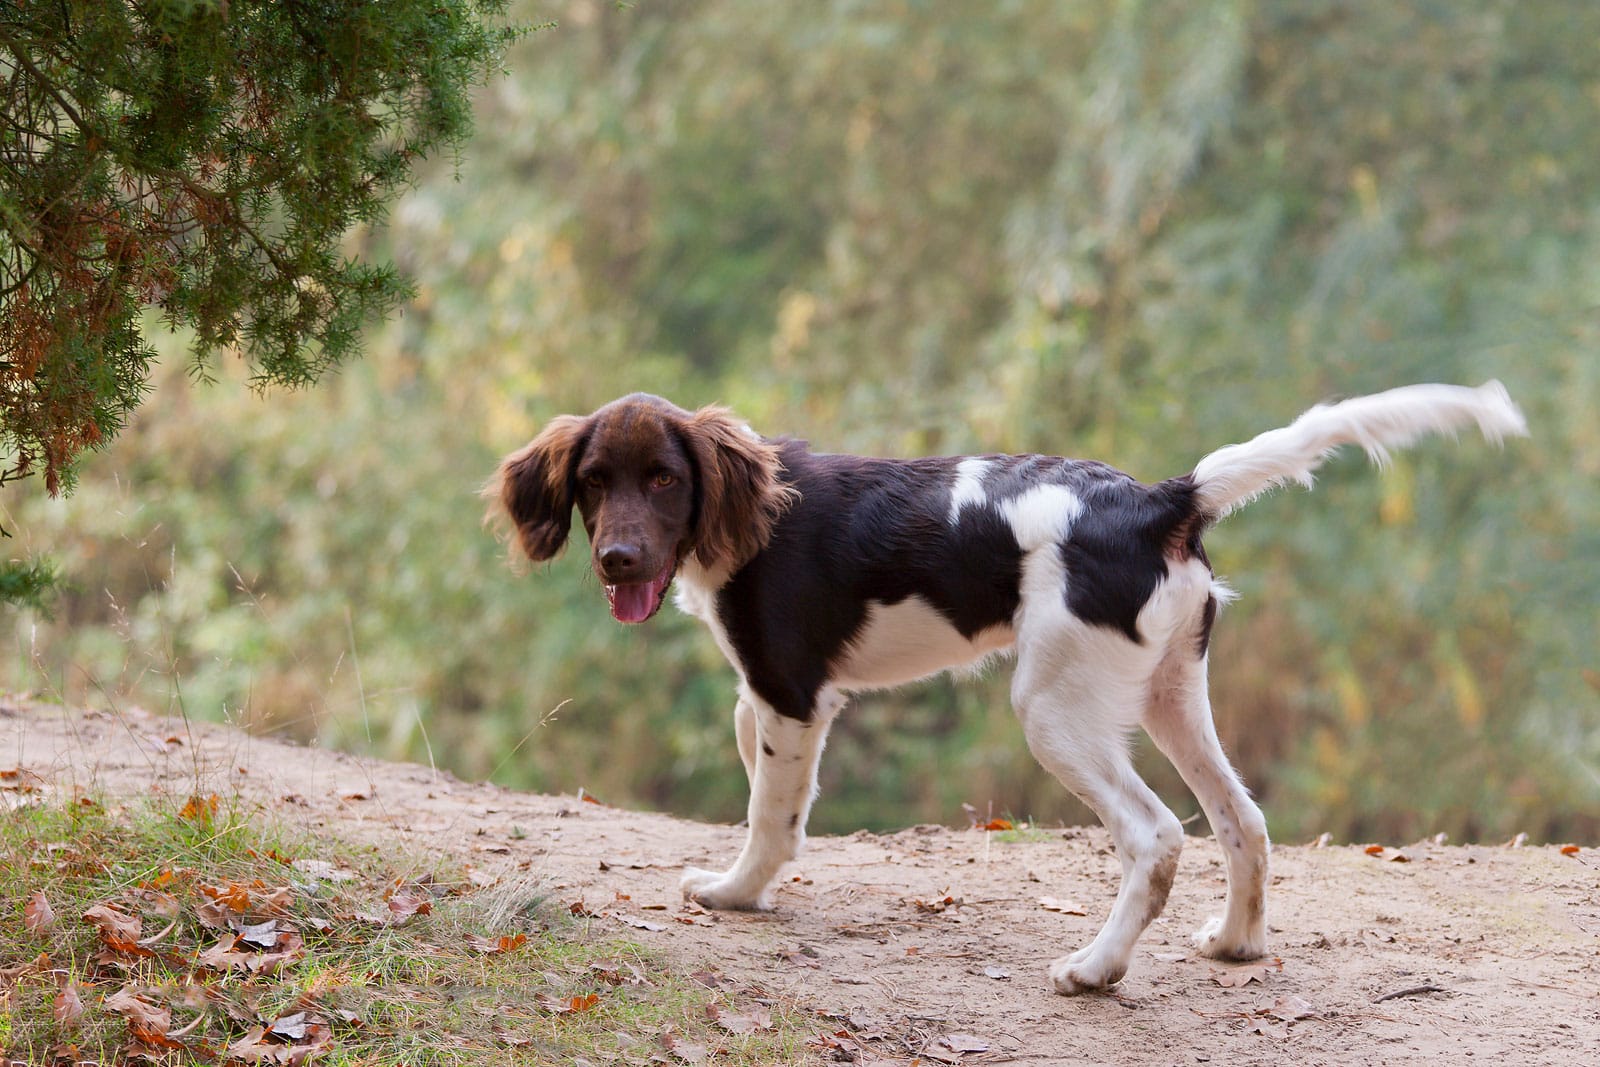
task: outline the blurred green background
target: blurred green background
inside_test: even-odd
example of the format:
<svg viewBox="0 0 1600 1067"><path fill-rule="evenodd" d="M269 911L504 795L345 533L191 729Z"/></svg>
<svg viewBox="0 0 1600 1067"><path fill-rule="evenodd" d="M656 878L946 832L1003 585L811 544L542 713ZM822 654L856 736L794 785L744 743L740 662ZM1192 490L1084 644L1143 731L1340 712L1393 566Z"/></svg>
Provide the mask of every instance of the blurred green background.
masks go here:
<svg viewBox="0 0 1600 1067"><path fill-rule="evenodd" d="M254 395L241 368L210 387L187 382L180 336L137 423L84 467L76 494L53 502L31 484L0 496L15 555L52 554L72 584L53 617L6 618L0 687L75 703L173 709L538 790L588 790L608 801L730 821L742 816L746 789L732 739L733 676L706 633L673 611L638 629L614 625L579 541L563 560L520 578L480 522L477 486L551 414L586 411L628 390L731 405L762 431L807 437L819 448L893 455L1027 450L1105 459L1149 481L1184 472L1208 450L1284 423L1315 401L1422 380L1507 382L1535 433L1499 452L1475 440L1427 443L1379 475L1354 455L1327 468L1314 495L1285 490L1225 522L1207 541L1216 569L1243 594L1218 625L1211 668L1221 733L1281 838L1408 839L1425 833L1600 840L1600 7L1589 0L1096 2L575 2L523 4L520 17L559 24L529 37L480 97L477 138L459 161L437 160L383 228L351 237L362 252L394 258L421 286L401 318L371 331L367 358L310 393ZM941 681L859 699L834 730L814 831L962 821L961 804L1046 821L1088 818L1026 755L1000 668L974 683ZM1141 765L1182 817L1197 809L1161 757L1144 750Z"/></svg>

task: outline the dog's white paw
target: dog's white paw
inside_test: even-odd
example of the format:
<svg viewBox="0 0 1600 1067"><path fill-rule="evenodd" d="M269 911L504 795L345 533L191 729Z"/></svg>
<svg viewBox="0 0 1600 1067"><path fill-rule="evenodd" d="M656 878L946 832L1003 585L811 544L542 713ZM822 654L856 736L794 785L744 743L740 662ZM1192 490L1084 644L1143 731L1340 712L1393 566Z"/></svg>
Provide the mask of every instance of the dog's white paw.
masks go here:
<svg viewBox="0 0 1600 1067"><path fill-rule="evenodd" d="M1049 967L1050 982L1055 991L1063 996L1103 990L1121 980L1127 971L1128 961L1109 958L1109 954L1097 953L1092 943L1069 955L1056 959Z"/></svg>
<svg viewBox="0 0 1600 1067"><path fill-rule="evenodd" d="M684 899L694 901L705 907L717 910L771 911L773 906L765 887L758 887L753 891L724 873L689 867L679 882Z"/></svg>
<svg viewBox="0 0 1600 1067"><path fill-rule="evenodd" d="M1242 934L1227 929L1223 916L1213 916L1194 935L1193 940L1199 954L1213 958L1228 960L1250 960L1264 956L1266 949L1265 929Z"/></svg>

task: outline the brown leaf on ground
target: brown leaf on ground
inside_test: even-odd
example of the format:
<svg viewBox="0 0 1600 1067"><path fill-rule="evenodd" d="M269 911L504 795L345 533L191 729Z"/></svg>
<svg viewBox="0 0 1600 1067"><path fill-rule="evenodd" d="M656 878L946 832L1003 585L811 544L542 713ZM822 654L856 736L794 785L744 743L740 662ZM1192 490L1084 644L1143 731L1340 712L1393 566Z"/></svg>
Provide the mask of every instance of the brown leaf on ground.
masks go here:
<svg viewBox="0 0 1600 1067"><path fill-rule="evenodd" d="M520 947L526 943L527 935L520 932L514 935L502 935L497 937L468 934L465 938L468 947L482 954L496 954L508 952Z"/></svg>
<svg viewBox="0 0 1600 1067"><path fill-rule="evenodd" d="M154 1003L140 995L134 987L124 987L103 1000L103 1008L124 1017L129 1027L130 1034L138 1041L159 1046L182 1047L176 1043L171 1043L167 1035L171 1025L171 1011L165 1005Z"/></svg>
<svg viewBox="0 0 1600 1067"><path fill-rule="evenodd" d="M198 892L235 913L242 915L249 910L251 902L250 887L234 883L223 885L213 885L201 883L196 886Z"/></svg>
<svg viewBox="0 0 1600 1067"><path fill-rule="evenodd" d="M399 927L404 925L417 915L428 915L432 911L432 900L425 892L414 889L398 889L388 897L385 913L358 912L354 917L359 920L381 926Z"/></svg>
<svg viewBox="0 0 1600 1067"><path fill-rule="evenodd" d="M1079 905L1050 896L1044 896L1037 899L1038 904L1042 909L1071 915L1084 916L1088 913Z"/></svg>
<svg viewBox="0 0 1600 1067"><path fill-rule="evenodd" d="M83 920L96 927L103 942L115 951L139 954L141 951L137 943L142 935L142 919L125 911L111 903L103 903L90 909L83 914Z"/></svg>
<svg viewBox="0 0 1600 1067"><path fill-rule="evenodd" d="M297 1067L332 1045L332 1030L324 1019L302 1011L279 1018L268 1026L234 1042L227 1050L228 1059L255 1064L279 1064Z"/></svg>
<svg viewBox="0 0 1600 1067"><path fill-rule="evenodd" d="M716 1025L727 1032L738 1035L748 1035L756 1032L773 1028L770 1012L762 1008L740 1013L729 1012L712 1004L707 1010L707 1016Z"/></svg>
<svg viewBox="0 0 1600 1067"><path fill-rule="evenodd" d="M276 918L258 924L230 923L240 943L258 949L267 950L276 948L281 931Z"/></svg>
<svg viewBox="0 0 1600 1067"><path fill-rule="evenodd" d="M204 797L197 795L191 795L179 813L179 817L188 821L204 823L209 823L217 813L221 800L215 793Z"/></svg>
<svg viewBox="0 0 1600 1067"><path fill-rule="evenodd" d="M1273 972L1282 970L1283 962L1281 957L1224 969L1212 967L1211 972L1212 981L1225 988L1242 988L1253 982L1264 982L1267 976Z"/></svg>
<svg viewBox="0 0 1600 1067"><path fill-rule="evenodd" d="M634 928L654 932L659 932L667 929L666 925L630 915L623 915L619 914L614 917L624 924Z"/></svg>
<svg viewBox="0 0 1600 1067"><path fill-rule="evenodd" d="M22 793L32 793L44 786L44 780L39 775L32 771L24 768L0 769L0 790L11 791Z"/></svg>
<svg viewBox="0 0 1600 1067"><path fill-rule="evenodd" d="M790 950L781 950L776 954L780 960L803 967L813 969L819 968L820 964L816 950L803 946Z"/></svg>
<svg viewBox="0 0 1600 1067"><path fill-rule="evenodd" d="M236 913L225 904L215 900L207 900L195 906L193 910L196 917L205 927L212 929L225 929Z"/></svg>
<svg viewBox="0 0 1600 1067"><path fill-rule="evenodd" d="M242 935L230 932L209 948L199 954L196 961L201 966L220 971L239 970L249 974L271 974L285 964L303 958L305 954L303 940L297 931L290 929L276 930L273 945L264 949L257 943L245 940Z"/></svg>
<svg viewBox="0 0 1600 1067"><path fill-rule="evenodd" d="M56 914L42 891L35 891L23 909L24 926L31 933L41 933L53 926L56 920Z"/></svg>
<svg viewBox="0 0 1600 1067"><path fill-rule="evenodd" d="M50 956L42 952L32 960L9 967L0 967L0 994L6 993L24 977L28 977L48 971L50 967Z"/></svg>
<svg viewBox="0 0 1600 1067"><path fill-rule="evenodd" d="M649 984L642 973L632 964L623 960L602 960L590 964L590 970L602 980L613 986L624 985L645 986ZM699 975L690 975L691 979L699 981ZM715 982L710 987L715 988Z"/></svg>
<svg viewBox="0 0 1600 1067"><path fill-rule="evenodd" d="M711 1054L711 1049L704 1043L686 1041L680 1038L672 1030L663 1030L657 1037L662 1048L677 1061L690 1064L704 1064Z"/></svg>
<svg viewBox="0 0 1600 1067"><path fill-rule="evenodd" d="M578 1013L590 1010L598 1003L600 998L598 994L579 995L568 998L559 998L541 993L535 996L535 1005L541 1010L551 1014L562 1015Z"/></svg>
<svg viewBox="0 0 1600 1067"><path fill-rule="evenodd" d="M923 1048L921 1057L947 1063L960 1063L967 1055L977 1055L987 1052L991 1044L986 1040L967 1033L951 1033L940 1037Z"/></svg>
<svg viewBox="0 0 1600 1067"><path fill-rule="evenodd" d="M1259 1013L1272 1017L1289 1024L1302 1020L1316 1017L1319 1013L1310 1002L1295 994L1290 994L1278 998L1270 1008L1259 1009Z"/></svg>
<svg viewBox="0 0 1600 1067"><path fill-rule="evenodd" d="M929 901L920 899L913 899L909 902L920 912L928 914L939 914L952 907L959 907L963 901L950 895Z"/></svg>
<svg viewBox="0 0 1600 1067"><path fill-rule="evenodd" d="M62 987L54 999L52 1006L52 1016L56 1022L65 1028L75 1028L85 1009L76 983L67 982Z"/></svg>
<svg viewBox="0 0 1600 1067"><path fill-rule="evenodd" d="M128 897L147 910L163 918L177 918L182 912L181 902L172 894L153 888L140 888L128 892Z"/></svg>

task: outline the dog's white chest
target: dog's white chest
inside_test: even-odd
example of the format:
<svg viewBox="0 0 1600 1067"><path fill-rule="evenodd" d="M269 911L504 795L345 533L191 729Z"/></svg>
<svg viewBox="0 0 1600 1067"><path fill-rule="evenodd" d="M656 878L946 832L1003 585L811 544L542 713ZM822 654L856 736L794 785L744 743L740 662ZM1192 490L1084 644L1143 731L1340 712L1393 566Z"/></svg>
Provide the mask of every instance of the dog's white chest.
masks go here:
<svg viewBox="0 0 1600 1067"><path fill-rule="evenodd" d="M867 618L859 634L831 666L830 682L842 690L885 688L924 678L945 670L970 668L992 655L1010 648L1015 636L1010 626L998 625L979 632L969 641L921 597L912 596L890 606L877 601L869 603Z"/></svg>

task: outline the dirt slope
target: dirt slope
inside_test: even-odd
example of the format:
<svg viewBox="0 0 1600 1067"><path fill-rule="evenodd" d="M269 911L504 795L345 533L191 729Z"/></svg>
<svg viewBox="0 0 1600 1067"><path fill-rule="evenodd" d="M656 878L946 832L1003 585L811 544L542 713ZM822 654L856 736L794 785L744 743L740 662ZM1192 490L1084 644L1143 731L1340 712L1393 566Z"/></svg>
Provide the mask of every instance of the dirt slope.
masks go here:
<svg viewBox="0 0 1600 1067"><path fill-rule="evenodd" d="M1038 830L1008 843L982 831L919 827L894 834L817 838L787 874L774 915L710 915L681 908L676 887L680 867L726 865L738 850L743 830L461 782L418 766L360 759L140 713L71 712L0 699L0 770L23 769L60 788L112 794L234 792L283 818L416 853L452 857L502 879L543 879L558 899L662 926L632 933L680 966L758 983L836 1018L818 1020L818 1033L848 1030L861 1040L820 1055L875 1063L939 1062L1054 1064L1583 1064L1600 1062L1600 850L1429 846L1371 856L1358 847L1275 846L1269 911L1279 968L1240 988L1222 985L1247 973L1190 955L1186 935L1220 906L1224 888L1220 852L1210 839L1190 839L1168 910L1142 940L1133 971L1114 993L1068 999L1046 991L1045 964L1089 939L1115 893L1118 864L1100 828ZM1045 909L1044 896L1081 907L1086 916Z"/></svg>

